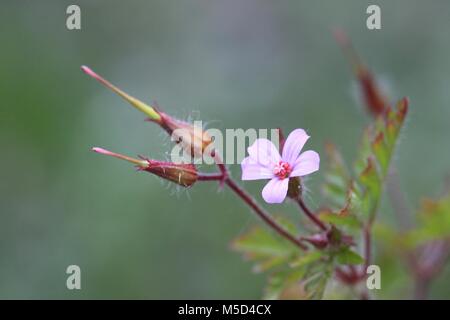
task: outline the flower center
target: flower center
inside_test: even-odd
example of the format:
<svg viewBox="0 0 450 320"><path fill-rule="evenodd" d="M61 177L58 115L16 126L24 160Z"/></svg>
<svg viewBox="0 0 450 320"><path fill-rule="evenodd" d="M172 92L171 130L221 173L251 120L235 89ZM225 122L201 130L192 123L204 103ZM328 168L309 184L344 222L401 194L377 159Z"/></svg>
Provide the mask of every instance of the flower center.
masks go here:
<svg viewBox="0 0 450 320"><path fill-rule="evenodd" d="M282 180L288 177L292 171L292 169L289 163L283 161L279 161L274 167L273 171L274 175L278 177L281 181Z"/></svg>

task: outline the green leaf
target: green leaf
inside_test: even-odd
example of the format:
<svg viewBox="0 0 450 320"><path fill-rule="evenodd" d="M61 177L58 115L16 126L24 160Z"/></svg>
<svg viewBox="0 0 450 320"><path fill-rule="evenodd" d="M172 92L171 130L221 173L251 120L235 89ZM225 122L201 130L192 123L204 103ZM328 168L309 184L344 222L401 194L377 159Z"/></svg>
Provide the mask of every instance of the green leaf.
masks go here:
<svg viewBox="0 0 450 320"><path fill-rule="evenodd" d="M327 156L329 164L325 175L326 181L324 187L325 194L331 202L349 213L361 214L369 219L373 219L377 211L384 186L384 182L389 170L389 167L399 134L408 110L408 101L405 97L397 105L396 111L389 108L381 115L377 118L374 124L366 128L362 136L357 158L354 165L355 178L353 180L348 172L341 156L335 147L331 144L326 145ZM341 222L343 224L349 223L351 226L354 221L348 221L344 220L329 222L337 225ZM325 216L324 219L334 220L335 216Z"/></svg>
<svg viewBox="0 0 450 320"><path fill-rule="evenodd" d="M359 181L362 186L364 190L361 201L361 207L365 215L372 215L375 213L381 194L381 187L382 185L381 180L375 167L374 161L372 158L368 158L366 167L359 177Z"/></svg>
<svg viewBox="0 0 450 320"><path fill-rule="evenodd" d="M342 208L345 204L347 191L351 180L348 170L344 163L343 159L340 153L334 145L328 142L325 147L327 158L327 167L325 175L325 183L323 188L324 192L328 199L332 201L338 208Z"/></svg>
<svg viewBox="0 0 450 320"><path fill-rule="evenodd" d="M400 100L395 111L389 108L386 111L386 113L379 117L376 122L374 127L366 130L363 139L363 145L360 152L360 157L356 164L357 179L356 184L359 188L354 188L361 191L360 195L361 201L361 209L364 215L369 217L369 219L373 219L378 208L381 197L385 179L389 171L389 167L396 144L408 110L408 100L405 98ZM364 158L365 165L361 166Z"/></svg>
<svg viewBox="0 0 450 320"><path fill-rule="evenodd" d="M367 160L372 154L371 150L371 146L374 134L374 128L371 126L369 126L364 129L360 142L356 159L353 167L355 172L357 176L362 172L363 172L367 165Z"/></svg>
<svg viewBox="0 0 450 320"><path fill-rule="evenodd" d="M269 231L261 227L257 226L251 229L247 232L235 239L232 244L232 247L236 250L245 254L249 256L282 256L287 254L291 252L291 245L285 241L279 239L276 235Z"/></svg>
<svg viewBox="0 0 450 320"><path fill-rule="evenodd" d="M275 215L274 218L283 228L292 234L297 234L298 230L297 226L289 219L286 218L286 217L279 215Z"/></svg>
<svg viewBox="0 0 450 320"><path fill-rule="evenodd" d="M327 284L332 274L332 264L330 259L320 259L319 254L316 253L312 253L305 256L304 263L297 264L296 267L274 273L270 276L268 284L265 291L264 299L321 299L324 293Z"/></svg>
<svg viewBox="0 0 450 320"><path fill-rule="evenodd" d="M303 267L307 265L317 261L321 259L324 255L321 251L312 251L308 253L307 253L291 262L290 265L293 268Z"/></svg>
<svg viewBox="0 0 450 320"><path fill-rule="evenodd" d="M380 131L375 138L372 143L371 147L374 154L379 165L379 170L382 175L386 175L388 169L390 158L389 149L387 146L385 139L384 132Z"/></svg>
<svg viewBox="0 0 450 320"><path fill-rule="evenodd" d="M329 252L312 250L305 253L298 250L298 248L276 234L269 230L259 226L255 226L237 238L232 243L232 248L237 251L243 254L244 258L248 259L255 262L254 270L259 271L273 270L269 278L264 297L267 299L305 299L320 298L331 274L326 267L331 264L331 260ZM296 234L295 225L285 218L277 217L277 221L285 228Z"/></svg>
<svg viewBox="0 0 450 320"><path fill-rule="evenodd" d="M353 229L357 228L361 226L361 222L357 219L357 217L350 213L348 214L339 214L328 212L323 212L319 214L319 219L323 221L323 222L327 222L335 225L339 227L347 227Z"/></svg>
<svg viewBox="0 0 450 320"><path fill-rule="evenodd" d="M383 242L388 250L403 254L408 251L412 252L417 248L421 247L431 242L439 240L448 240L450 233L450 194L447 194L437 200L427 199L423 200L417 215L417 225L412 229L403 232L399 232L393 228L379 223L375 224L373 229L373 233L375 237Z"/></svg>
<svg viewBox="0 0 450 320"><path fill-rule="evenodd" d="M409 236L416 241L418 246L424 242L448 238L450 234L450 194L448 194L437 200L427 199L423 200L418 215L419 226L415 229L411 231Z"/></svg>
<svg viewBox="0 0 450 320"><path fill-rule="evenodd" d="M393 227L385 224L379 223L375 223L372 228L372 232L374 237L385 245L387 250L394 252L391 254L399 254L403 255L406 250L410 250L414 248L417 244L418 238L413 231L404 232L400 232Z"/></svg>
<svg viewBox="0 0 450 320"><path fill-rule="evenodd" d="M295 269L290 269L277 272L271 275L268 280L268 284L265 289L264 295L264 299L272 300L281 298L288 299L299 299L306 298L301 287L298 287L297 293L296 291L294 296L291 294L295 292L290 292L290 295L283 296L283 292L287 290L286 289L296 285L298 286L300 282L304 277L308 269L302 268L297 268Z"/></svg>
<svg viewBox="0 0 450 320"><path fill-rule="evenodd" d="M333 267L332 261L330 258L327 263L317 264L314 268L310 268L308 274L304 277L303 284L305 290L307 294L307 299L322 299L329 279L331 278Z"/></svg>
<svg viewBox="0 0 450 320"><path fill-rule="evenodd" d="M258 272L262 272L283 264L284 263L293 256L297 256L300 252L293 244L280 237L272 231L266 228L259 226L255 226L232 241L232 249L243 254L244 258L256 262L254 270ZM286 219L279 223L282 224L286 229L290 230L295 227L289 223ZM277 221L281 221L279 218Z"/></svg>
<svg viewBox="0 0 450 320"><path fill-rule="evenodd" d="M336 257L337 261L339 264L348 265L356 265L364 263L364 259L357 253L353 251L350 248L346 247L337 252Z"/></svg>

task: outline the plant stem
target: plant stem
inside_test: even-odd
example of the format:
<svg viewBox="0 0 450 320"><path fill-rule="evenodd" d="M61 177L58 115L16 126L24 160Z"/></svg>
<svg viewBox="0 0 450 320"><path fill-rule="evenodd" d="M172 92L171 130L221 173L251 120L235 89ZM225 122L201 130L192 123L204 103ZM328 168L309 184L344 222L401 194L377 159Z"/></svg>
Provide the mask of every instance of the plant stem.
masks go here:
<svg viewBox="0 0 450 320"><path fill-rule="evenodd" d="M201 181L220 181L224 179L223 173L198 173L198 180Z"/></svg>
<svg viewBox="0 0 450 320"><path fill-rule="evenodd" d="M368 266L370 265L371 261L371 224L367 224L364 228L363 232L364 242L364 254L365 262L364 267L363 274L365 274Z"/></svg>
<svg viewBox="0 0 450 320"><path fill-rule="evenodd" d="M252 197L233 180L229 177L224 181L235 193L238 196L247 204L251 207L256 214L269 226L279 234L283 237L291 242L298 247L305 251L308 249L301 241L291 234L280 225L262 208L258 204Z"/></svg>
<svg viewBox="0 0 450 320"><path fill-rule="evenodd" d="M418 276L418 277L415 278L414 299L419 300L423 300L427 299L429 288L430 283L429 279Z"/></svg>
<svg viewBox="0 0 450 320"><path fill-rule="evenodd" d="M216 164L222 174L224 180L229 177L229 172L227 167L223 162L223 161L219 155L214 151L212 152L214 152L213 156Z"/></svg>
<svg viewBox="0 0 450 320"><path fill-rule="evenodd" d="M324 231L328 230L327 229L326 225L308 208L301 197L298 197L296 202L297 202L300 207L309 219L314 223L321 229Z"/></svg>
<svg viewBox="0 0 450 320"><path fill-rule="evenodd" d="M427 299L430 289L432 283L441 272L450 254L449 250L450 246L450 243L448 239L436 240L422 247L420 255L412 255L413 259L411 262L415 285L414 294L414 298L422 300Z"/></svg>
<svg viewBox="0 0 450 320"><path fill-rule="evenodd" d="M301 242L301 240L290 233L275 220L271 217L269 213L261 207L259 205L254 198L250 195L231 178L229 174L228 168L224 165L222 160L218 154L213 154L215 161L221 173L208 174L200 173L197 180L204 181L218 181L227 185L239 197L248 205L252 208L255 213L271 228L281 236L289 241L304 251L308 250L308 247Z"/></svg>

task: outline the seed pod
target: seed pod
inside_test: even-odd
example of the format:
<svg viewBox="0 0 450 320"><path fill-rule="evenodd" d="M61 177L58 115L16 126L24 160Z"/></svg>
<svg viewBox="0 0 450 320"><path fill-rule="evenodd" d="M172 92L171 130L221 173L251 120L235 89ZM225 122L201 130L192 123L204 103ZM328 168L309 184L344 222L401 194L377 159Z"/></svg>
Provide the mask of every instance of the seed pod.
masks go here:
<svg viewBox="0 0 450 320"><path fill-rule="evenodd" d="M161 119L161 127L165 129L171 137L174 142L180 144L185 151L192 157L202 157L207 147L212 143L212 139L210 135L200 127L193 124L176 119L160 111Z"/></svg>
<svg viewBox="0 0 450 320"><path fill-rule="evenodd" d="M172 138L172 140L181 145L184 150L194 157L202 157L205 150L212 141L212 138L201 127L195 126L193 124L176 119L158 110L154 107L147 104L123 91L96 73L86 66L82 66L81 69L87 74L120 96L128 102L134 107L147 115L149 121L154 122L161 126Z"/></svg>
<svg viewBox="0 0 450 320"><path fill-rule="evenodd" d="M196 166L192 164L177 164L169 162L164 162L153 160L147 159L148 163L147 167L141 169L154 174L160 176L160 177L178 184L184 187L188 187L192 185L197 181L198 177Z"/></svg>
<svg viewBox="0 0 450 320"><path fill-rule="evenodd" d="M102 154L112 156L133 163L141 171L146 171L165 179L185 187L189 187L197 181L198 177L196 166L192 164L179 164L143 158L139 159L132 158L127 156L109 151L102 148L94 147L92 151Z"/></svg>

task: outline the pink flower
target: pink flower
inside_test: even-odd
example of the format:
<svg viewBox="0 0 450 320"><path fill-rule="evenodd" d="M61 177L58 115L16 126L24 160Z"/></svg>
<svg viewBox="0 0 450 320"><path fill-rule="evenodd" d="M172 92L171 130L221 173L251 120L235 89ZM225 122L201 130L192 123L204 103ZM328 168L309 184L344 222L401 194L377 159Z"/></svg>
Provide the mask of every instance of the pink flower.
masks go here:
<svg viewBox="0 0 450 320"><path fill-rule="evenodd" d="M289 178L304 176L319 170L320 158L317 152L309 150L299 154L309 137L303 129L296 129L290 133L285 142L281 156L274 144L267 139L258 139L248 149L249 156L244 159L241 164L242 170L242 180L248 180L271 179L262 190L262 196L267 203L282 203L287 194L289 182Z"/></svg>

